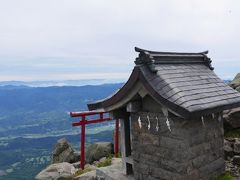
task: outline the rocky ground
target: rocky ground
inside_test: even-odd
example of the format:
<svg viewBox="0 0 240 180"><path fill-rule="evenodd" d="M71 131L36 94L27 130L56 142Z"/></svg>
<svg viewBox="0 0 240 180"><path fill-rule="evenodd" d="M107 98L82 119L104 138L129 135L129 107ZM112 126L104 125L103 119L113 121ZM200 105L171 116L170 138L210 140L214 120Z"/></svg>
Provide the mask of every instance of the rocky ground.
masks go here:
<svg viewBox="0 0 240 180"><path fill-rule="evenodd" d="M226 171L231 173L230 174L236 179L240 179L240 108L236 108L228 111L225 111L223 115L224 119L225 136L227 136L224 140L224 148L226 164ZM236 75L236 77L230 83L229 85L234 89L240 92L240 73Z"/></svg>
<svg viewBox="0 0 240 180"><path fill-rule="evenodd" d="M225 158L226 162L226 171L231 173L230 174L234 177L240 177L240 143L240 139L238 138L225 138L224 143Z"/></svg>
<svg viewBox="0 0 240 180"><path fill-rule="evenodd" d="M85 173L78 175L80 164L79 162L80 156L79 152L75 152L69 143L64 139L60 139L56 145L52 157L52 163L47 168L43 170L37 175L35 179L40 180L48 180L52 179L56 180L60 179L62 180L66 179L67 180L71 179L78 180L94 180L105 179L102 177L96 175L96 169L99 169L98 164L106 162L107 156L112 153L113 149L111 143L101 142L93 144L87 148L86 153L86 160L87 164L85 166ZM240 138L224 138L224 148L226 163L226 171L230 172L231 176L235 177L235 179L240 179ZM111 169L119 169L121 164L120 161L122 160L119 158L113 158L112 163ZM108 171L108 168L100 168L99 173L103 171Z"/></svg>
<svg viewBox="0 0 240 180"><path fill-rule="evenodd" d="M79 169L80 167L80 153L75 151L67 141L66 139L59 139L53 151L51 164L46 168L39 173L35 178L37 180L57 180L61 179L62 180L67 179L65 180L74 179L84 180L91 179L96 179L96 168L101 164L106 165L104 164L110 165L109 161L108 156L113 153L113 144L109 142L101 142L95 143L89 146L86 150L86 157L85 155L86 160L85 171L87 172L87 173L82 176L77 174L81 174L83 172ZM86 171L91 171L91 173Z"/></svg>

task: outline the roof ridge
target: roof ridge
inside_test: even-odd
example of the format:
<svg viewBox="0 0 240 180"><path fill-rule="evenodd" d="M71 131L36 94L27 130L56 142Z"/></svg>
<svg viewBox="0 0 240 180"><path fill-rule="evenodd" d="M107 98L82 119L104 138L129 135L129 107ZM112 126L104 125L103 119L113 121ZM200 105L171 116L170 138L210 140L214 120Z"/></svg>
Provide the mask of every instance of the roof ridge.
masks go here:
<svg viewBox="0 0 240 180"><path fill-rule="evenodd" d="M144 64L148 66L152 72L156 72L155 65L160 64L190 64L194 63L194 64L198 63L207 65L212 71L214 69L211 64L212 61L211 60L207 55L208 51L206 51L198 53L190 53L170 52L163 52L151 51L135 47L135 51L140 53L139 54L135 61L136 66L137 65L141 65Z"/></svg>
<svg viewBox="0 0 240 180"><path fill-rule="evenodd" d="M201 52L194 53L190 52L192 53L188 52L166 52L156 51L148 50L137 47L133 48L136 50L134 51L141 53L141 52L145 53L156 54L168 55L166 54L173 55L204 55L208 54L208 50Z"/></svg>

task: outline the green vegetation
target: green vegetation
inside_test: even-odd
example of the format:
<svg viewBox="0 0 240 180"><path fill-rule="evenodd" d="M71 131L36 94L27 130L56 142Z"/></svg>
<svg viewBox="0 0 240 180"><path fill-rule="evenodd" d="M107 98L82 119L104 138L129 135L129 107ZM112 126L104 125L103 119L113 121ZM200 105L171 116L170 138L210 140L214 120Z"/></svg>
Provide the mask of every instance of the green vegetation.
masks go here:
<svg viewBox="0 0 240 180"><path fill-rule="evenodd" d="M112 162L113 155L110 155L110 156L106 158L103 162L101 162L96 166L99 167L104 167L109 166L113 163Z"/></svg>
<svg viewBox="0 0 240 180"><path fill-rule="evenodd" d="M103 167L110 166L112 164L112 160L113 156L111 153L104 161L99 163L97 166L98 167ZM79 176L85 173L92 171L93 169L89 167L85 168L84 170L80 169L76 172L75 173L73 176L69 177L69 179L67 180L73 180L75 176L76 177Z"/></svg>
<svg viewBox="0 0 240 180"><path fill-rule="evenodd" d="M239 138L240 138L240 129L233 129L231 130L225 130L224 136L226 137Z"/></svg>
<svg viewBox="0 0 240 180"><path fill-rule="evenodd" d="M240 128L233 129L229 123L226 122L228 121L224 121L224 137L229 138L229 137L236 138L240 138Z"/></svg>
<svg viewBox="0 0 240 180"><path fill-rule="evenodd" d="M7 176L3 176L5 180L11 180L15 179L22 180L34 179L37 173L38 173L48 165L50 161L51 152L52 152L54 144L56 143L58 139L64 137L79 150L79 135L70 135L66 136L49 137L43 138L20 138L9 140L8 146L4 147L0 147L0 166L2 170L13 169L13 172L9 173ZM112 132L111 130L93 134L86 134L86 145L92 143L100 141L110 141L112 140L111 136ZM16 162L20 162L16 166ZM29 168L31 170L29 173Z"/></svg>
<svg viewBox="0 0 240 180"><path fill-rule="evenodd" d="M214 180L233 180L233 178L227 171L225 174L218 177L214 178Z"/></svg>
<svg viewBox="0 0 240 180"><path fill-rule="evenodd" d="M120 152L114 157L118 158L121 158L122 156L121 157L121 152Z"/></svg>
<svg viewBox="0 0 240 180"><path fill-rule="evenodd" d="M79 176L85 173L92 171L94 169L92 169L88 167L88 168L83 169L85 170L80 169L76 172L72 178L77 177L75 176Z"/></svg>

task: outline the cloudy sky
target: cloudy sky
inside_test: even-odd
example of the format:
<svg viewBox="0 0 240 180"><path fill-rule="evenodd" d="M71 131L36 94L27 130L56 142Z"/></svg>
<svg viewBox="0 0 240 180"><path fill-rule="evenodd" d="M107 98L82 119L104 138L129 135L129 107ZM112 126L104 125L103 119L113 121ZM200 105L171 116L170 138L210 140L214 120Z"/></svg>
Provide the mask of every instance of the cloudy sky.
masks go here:
<svg viewBox="0 0 240 180"><path fill-rule="evenodd" d="M196 52L208 50L217 74L224 79L231 79L240 69L240 1L235 0L145 0L79 0L0 0L0 81L11 80L67 80L90 79L127 79L134 65L134 60L137 54L134 50L134 45L147 49L163 51L173 51Z"/></svg>

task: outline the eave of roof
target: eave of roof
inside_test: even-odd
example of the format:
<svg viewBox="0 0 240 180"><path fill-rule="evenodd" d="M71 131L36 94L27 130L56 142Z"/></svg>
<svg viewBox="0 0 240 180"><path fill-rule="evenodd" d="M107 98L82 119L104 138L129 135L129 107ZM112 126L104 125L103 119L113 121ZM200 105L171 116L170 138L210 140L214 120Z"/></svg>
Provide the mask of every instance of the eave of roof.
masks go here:
<svg viewBox="0 0 240 180"><path fill-rule="evenodd" d="M130 77L124 86L115 93L110 96L109 97L92 103L88 104L88 108L89 110L93 110L97 109L104 108L108 107L116 103L122 99L126 94L126 93L130 91L130 90L134 85L137 81L139 77L139 74L140 72L138 67L135 67Z"/></svg>

